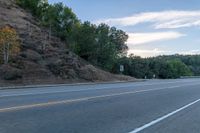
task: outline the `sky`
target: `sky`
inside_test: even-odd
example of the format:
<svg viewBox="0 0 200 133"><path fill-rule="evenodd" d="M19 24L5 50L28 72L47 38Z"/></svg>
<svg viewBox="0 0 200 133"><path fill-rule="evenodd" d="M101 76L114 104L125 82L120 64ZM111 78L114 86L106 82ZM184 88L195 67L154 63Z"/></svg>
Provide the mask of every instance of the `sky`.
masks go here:
<svg viewBox="0 0 200 133"><path fill-rule="evenodd" d="M129 36L127 43L129 47L128 53L145 57L150 57L160 55L183 54L200 54L200 0L49 0L50 3L63 2L66 6L70 7L77 16L82 22L87 21L97 24L101 23L105 23L111 26L114 26L125 31Z"/></svg>

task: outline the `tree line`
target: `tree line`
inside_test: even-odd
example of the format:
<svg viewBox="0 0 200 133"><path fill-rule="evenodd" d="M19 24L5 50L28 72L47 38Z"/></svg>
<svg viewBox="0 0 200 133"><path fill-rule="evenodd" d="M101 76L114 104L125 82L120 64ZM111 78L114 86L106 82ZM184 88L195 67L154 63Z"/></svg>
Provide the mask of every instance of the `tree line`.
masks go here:
<svg viewBox="0 0 200 133"><path fill-rule="evenodd" d="M93 24L88 21L82 22L78 19L75 13L68 7L60 3L53 4L49 4L47 0L17 0L17 2L20 6L29 11L36 17L40 20L41 25L47 27L49 30L49 34L59 37L61 40L65 41L68 47L78 55L92 64L101 68L108 71L115 73L120 73L119 68L120 65L123 65L125 69L123 74L132 76L138 78L154 78L154 76L157 78L178 78L181 76L200 75L200 55L190 56L177 55L169 56L161 56L149 58L142 58L138 56L131 55L127 56L128 47L126 43L129 36L123 31L115 27L111 27L106 24Z"/></svg>
<svg viewBox="0 0 200 133"><path fill-rule="evenodd" d="M132 55L120 58L115 66L113 70L114 73L120 73L120 72L118 68L119 64L124 65L125 68L123 74L133 76L137 78L154 78L154 74L156 76L155 78L167 79L172 78L179 78L182 76L199 76L200 74L200 55L181 55L175 54L177 55L160 56L147 58L142 58L138 56L134 56L132 53Z"/></svg>

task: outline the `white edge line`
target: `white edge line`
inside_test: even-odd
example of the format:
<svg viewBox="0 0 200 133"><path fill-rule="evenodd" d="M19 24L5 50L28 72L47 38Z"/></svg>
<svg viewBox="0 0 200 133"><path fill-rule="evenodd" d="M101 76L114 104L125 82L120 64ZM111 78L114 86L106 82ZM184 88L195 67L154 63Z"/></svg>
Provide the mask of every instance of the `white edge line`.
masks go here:
<svg viewBox="0 0 200 133"><path fill-rule="evenodd" d="M167 118L185 109L191 106L200 101L200 99L199 99L182 107L174 111L159 118L150 122L151 123L148 123L138 128L137 128L134 130L128 133L137 133L149 127L154 125Z"/></svg>

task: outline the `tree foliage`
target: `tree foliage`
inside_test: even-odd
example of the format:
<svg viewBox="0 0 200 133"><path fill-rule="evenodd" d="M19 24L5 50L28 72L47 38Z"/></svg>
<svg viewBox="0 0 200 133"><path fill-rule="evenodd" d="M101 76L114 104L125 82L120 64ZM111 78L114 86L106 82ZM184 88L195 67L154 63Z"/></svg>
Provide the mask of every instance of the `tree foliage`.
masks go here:
<svg viewBox="0 0 200 133"><path fill-rule="evenodd" d="M63 40L64 40L69 43L73 42L72 41L72 35L75 29L79 24L80 23L78 19L74 13L73 13L71 9L65 6L61 3L57 3L53 5L48 5L45 9L45 10L42 14L41 21L43 25L49 27L52 33L53 34L59 37Z"/></svg>
<svg viewBox="0 0 200 133"><path fill-rule="evenodd" d="M8 63L10 55L12 55L12 56L17 54L20 50L20 45L18 36L15 30L15 29L12 28L8 26L6 26L0 29L0 48L1 58L3 58L1 62L3 61L5 64Z"/></svg>
<svg viewBox="0 0 200 133"><path fill-rule="evenodd" d="M96 25L89 22L85 22L79 26L77 33L79 33L76 35L75 52L83 58L95 65L99 66L104 69L108 70L112 70L113 67L116 61L120 56L121 55L125 55L128 49L126 42L128 38L128 35L124 32L120 30L118 30L114 27L109 27L108 25L104 24Z"/></svg>
<svg viewBox="0 0 200 133"><path fill-rule="evenodd" d="M118 61L115 65L115 69L113 69L113 72L118 73L119 73L119 64L124 65L125 69L124 74L132 76L139 78L153 78L154 73L156 76L156 78L168 79L169 78L179 78L182 76L190 76L196 73L196 72L191 69L191 66L186 65L186 64L182 59L188 56L181 56L177 57L173 56L161 56L150 58L142 58L138 56L131 55L128 57L124 57L119 60Z"/></svg>
<svg viewBox="0 0 200 133"><path fill-rule="evenodd" d="M18 4L25 9L30 10L33 15L37 16L41 16L44 9L48 4L48 0L16 0L17 4Z"/></svg>

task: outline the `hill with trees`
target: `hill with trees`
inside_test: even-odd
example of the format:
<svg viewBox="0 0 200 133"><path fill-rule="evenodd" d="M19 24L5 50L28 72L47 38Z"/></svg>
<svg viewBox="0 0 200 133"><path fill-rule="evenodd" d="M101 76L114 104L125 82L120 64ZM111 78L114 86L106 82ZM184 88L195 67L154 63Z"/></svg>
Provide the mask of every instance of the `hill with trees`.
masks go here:
<svg viewBox="0 0 200 133"><path fill-rule="evenodd" d="M116 29L116 27L110 27L109 25L103 24L96 25L89 22L81 22L68 6L66 6L61 3L57 3L52 5L47 3L49 2L45 0L18 0L17 3L25 9L30 11L34 16L40 20L40 24L48 29L50 34L58 37L67 44L68 44L70 49L84 59L96 66L98 66L105 70L111 71L112 68L119 56L126 55L128 48L126 43L128 36L124 31Z"/></svg>
<svg viewBox="0 0 200 133"><path fill-rule="evenodd" d="M88 81L133 80L132 77L143 78L161 78L165 79L170 78L178 78L182 76L200 75L200 55L182 55L162 56L147 58L143 58L133 55L127 56L128 47L126 43L128 39L128 34L122 30L110 26L106 24L93 24L89 21L83 22L77 18L76 14L68 7L61 3L49 4L47 0L0 0L0 46L1 50L0 67L0 83L18 83L22 84L43 83L83 82ZM110 73L121 74L119 70L120 65L124 65L125 71L122 73L129 76L116 75Z"/></svg>
<svg viewBox="0 0 200 133"><path fill-rule="evenodd" d="M90 29L92 24L86 23L81 23L71 9L60 3L53 5L48 4L47 1L33 0L0 0L0 29L0 44L1 48L0 69L0 84L16 84L51 83L81 82L94 81L105 81L128 80L135 80L132 77L120 75L115 75L100 69L100 65L95 67L88 61L92 58L96 57L94 63L98 64L105 63L105 70L110 68L107 59L105 62L103 59L112 57L117 55L117 51L108 56L103 51L109 47L102 42L112 43L117 40L105 36L110 35L111 28L103 25L94 28L97 36L97 29L99 38L94 39L97 41L99 39L102 45L99 42L94 48L98 48L99 52L103 52L97 57L97 53L93 52L96 56L91 56L91 52L89 50L83 53L82 44L91 45L91 43L87 43L83 41L90 41L90 36L87 40L86 37L85 32ZM112 44L108 46L117 50L117 45ZM78 33L82 31L82 35ZM8 41L5 35L8 36ZM110 42L106 41L110 39ZM80 56L76 55L80 53Z"/></svg>

